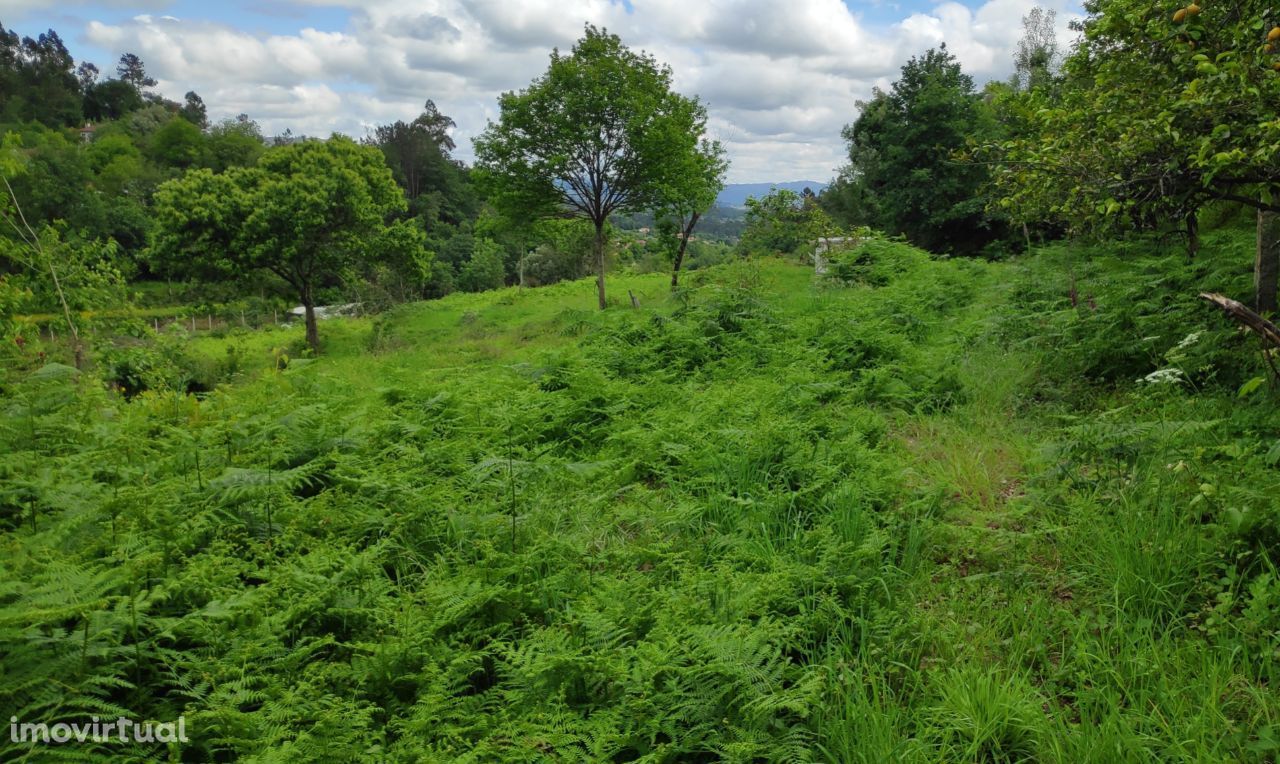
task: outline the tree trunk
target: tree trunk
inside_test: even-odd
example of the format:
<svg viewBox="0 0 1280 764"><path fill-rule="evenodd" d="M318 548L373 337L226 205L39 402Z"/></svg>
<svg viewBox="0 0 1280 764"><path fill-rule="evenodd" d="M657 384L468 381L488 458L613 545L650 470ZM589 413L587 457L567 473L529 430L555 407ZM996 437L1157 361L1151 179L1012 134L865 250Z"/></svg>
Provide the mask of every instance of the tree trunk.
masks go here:
<svg viewBox="0 0 1280 764"><path fill-rule="evenodd" d="M1262 314L1274 314L1277 310L1277 278L1280 273L1280 214L1272 211L1259 210L1257 217L1257 234L1255 268L1255 310Z"/></svg>
<svg viewBox="0 0 1280 764"><path fill-rule="evenodd" d="M1198 222L1198 213L1194 210L1186 214L1185 220L1188 256L1189 259L1194 259L1198 253L1200 248L1200 242Z"/></svg>
<svg viewBox="0 0 1280 764"><path fill-rule="evenodd" d="M701 214L694 211L681 233L681 237L677 252L674 261L671 285L673 291L678 288L678 279L688 242L692 232Z"/></svg>
<svg viewBox="0 0 1280 764"><path fill-rule="evenodd" d="M303 302L305 313L306 339L307 343L313 352L318 355L320 350L317 322L313 297L312 297L309 289L303 293Z"/></svg>
<svg viewBox="0 0 1280 764"><path fill-rule="evenodd" d="M599 309L604 310L607 306L605 284L604 229L604 221L595 221L595 234L593 242L593 253L596 271Z"/></svg>

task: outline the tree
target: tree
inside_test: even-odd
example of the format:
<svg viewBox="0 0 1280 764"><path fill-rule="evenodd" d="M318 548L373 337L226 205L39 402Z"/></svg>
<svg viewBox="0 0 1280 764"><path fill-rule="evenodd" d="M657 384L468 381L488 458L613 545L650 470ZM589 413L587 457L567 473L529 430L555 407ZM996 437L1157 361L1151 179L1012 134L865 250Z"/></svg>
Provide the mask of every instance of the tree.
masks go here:
<svg viewBox="0 0 1280 764"><path fill-rule="evenodd" d="M1031 211L1054 216L1077 229L1121 227L1155 228L1172 219L1184 225L1192 253L1196 246L1196 212L1209 200L1227 200L1253 207L1259 214L1255 270L1255 303L1260 311L1274 311L1279 251L1268 216L1280 213L1280 124L1274 119L1280 98L1280 63L1267 37L1278 21L1273 3L1258 0L1182 8L1176 12L1138 0L1090 0L1081 41L1064 63L1064 80L1057 95L1028 94L1029 131L995 149L996 179L1004 207L1024 215Z"/></svg>
<svg viewBox="0 0 1280 764"><path fill-rule="evenodd" d="M196 165L202 157L204 148L204 136L194 124L180 117L174 117L153 133L150 138L148 148L151 159L158 164L170 167L185 169Z"/></svg>
<svg viewBox="0 0 1280 764"><path fill-rule="evenodd" d="M195 91L188 91L184 97L184 103L178 112L180 116L203 131L208 129L207 109L201 97Z"/></svg>
<svg viewBox="0 0 1280 764"><path fill-rule="evenodd" d="M828 209L851 211L845 224L860 224L907 236L915 245L935 251L964 252L976 251L1002 234L999 224L984 213L985 201L981 192L987 173L981 165L956 160L972 139L990 131L971 81L944 45L912 59L902 67L901 75L888 92L875 90L870 101L860 103L861 115L841 133L848 144L850 163L841 172L842 180L831 193L842 192L851 197L842 203L826 204Z"/></svg>
<svg viewBox="0 0 1280 764"><path fill-rule="evenodd" d="M500 117L475 140L477 175L494 203L512 216L535 218L565 216L586 218L594 227L593 257L596 273L599 308L607 307L605 287L605 226L612 213L651 209L661 204L664 185L686 151L697 147L705 120L705 109L696 101L671 92L671 70L646 54L632 52L615 36L589 25L568 56L553 50L548 70L523 91L504 93L499 100Z"/></svg>
<svg viewBox="0 0 1280 764"><path fill-rule="evenodd" d="M76 69L76 75L80 88L82 94L87 94L96 83L100 73L98 67L92 63L88 62L82 62Z"/></svg>
<svg viewBox="0 0 1280 764"><path fill-rule="evenodd" d="M257 123L251 120L227 119L211 128L206 138L206 162L208 167L216 172L221 172L234 167L241 167L253 165L266 149L262 134Z"/></svg>
<svg viewBox="0 0 1280 764"><path fill-rule="evenodd" d="M1022 20L1024 32L1020 39L1014 59L1015 67L1015 83L1018 88L1029 90L1046 84L1053 78L1058 60L1058 50L1055 26L1057 12L1036 6Z"/></svg>
<svg viewBox="0 0 1280 764"><path fill-rule="evenodd" d="M475 216L480 204L469 184L465 168L449 156L455 145L447 132L456 125L452 119L440 113L434 103L428 99L420 116L408 123L401 121L376 127L366 142L381 149L408 199L411 212L423 218L425 224L429 226L440 220L456 225Z"/></svg>
<svg viewBox="0 0 1280 764"><path fill-rule="evenodd" d="M429 138L447 154L456 148L456 145L450 136L448 131L456 127L454 120L440 112L432 100L428 99L425 103L423 113L416 118L412 124L425 132Z"/></svg>
<svg viewBox="0 0 1280 764"><path fill-rule="evenodd" d="M488 239L475 238L471 256L460 272L458 282L461 289L468 292L478 292L501 288L505 282L505 270L500 246Z"/></svg>
<svg viewBox="0 0 1280 764"><path fill-rule="evenodd" d="M6 134L11 151L21 151L22 171L10 174L11 183L26 218L34 229L61 219L91 238L102 233L102 199L90 189L92 174L80 142L61 130L54 131L35 122Z"/></svg>
<svg viewBox="0 0 1280 764"><path fill-rule="evenodd" d="M56 31L49 30L35 38L21 37L0 25L0 122L37 121L51 128L78 126L83 117L81 92L75 69L75 63Z"/></svg>
<svg viewBox="0 0 1280 764"><path fill-rule="evenodd" d="M668 167L661 197L660 215L669 216L677 226L678 243L674 254L671 284L672 291L676 289L681 268L692 233L702 215L715 204L716 198L724 186L724 177L728 167L723 148L718 141L696 140L705 129L705 121L697 125L696 132L673 136L673 140L694 140L695 146L676 152Z"/></svg>
<svg viewBox="0 0 1280 764"><path fill-rule="evenodd" d="M163 270L225 278L260 269L270 271L291 285L305 309L307 342L314 351L320 350L315 308L317 288L346 268L358 266L371 256L385 252L387 240L422 241L401 236L400 223L388 224L389 217L405 209L405 201L378 151L337 135L326 141L310 141L269 149L252 168L232 168L219 175L201 168L160 186L153 199L158 228L151 249L153 261Z"/></svg>
<svg viewBox="0 0 1280 764"><path fill-rule="evenodd" d="M825 234L829 218L813 200L808 202L799 194L791 190L775 188L763 197L751 197L747 199L746 226L738 245L740 252L745 255L791 255L803 250Z"/></svg>
<svg viewBox="0 0 1280 764"><path fill-rule="evenodd" d="M144 107L144 100L135 86L122 80L109 79L90 84L85 91L84 102L84 115L87 119L100 122L120 119Z"/></svg>
<svg viewBox="0 0 1280 764"><path fill-rule="evenodd" d="M114 266L115 244L109 240L77 245L65 240L59 228L48 224L34 226L9 179L25 175L30 163L24 159L21 142L16 134L9 133L0 146L0 180L4 184L0 196L0 217L5 235L0 237L0 264L6 266L11 262L33 279L41 305L57 305L66 324L76 368L82 367L84 350L79 325L73 313L119 303L123 292L123 278Z"/></svg>
<svg viewBox="0 0 1280 764"><path fill-rule="evenodd" d="M157 84L155 80L146 74L144 62L134 53L125 53L120 57L117 67L117 75L120 80L130 84L139 92L147 88L153 87Z"/></svg>

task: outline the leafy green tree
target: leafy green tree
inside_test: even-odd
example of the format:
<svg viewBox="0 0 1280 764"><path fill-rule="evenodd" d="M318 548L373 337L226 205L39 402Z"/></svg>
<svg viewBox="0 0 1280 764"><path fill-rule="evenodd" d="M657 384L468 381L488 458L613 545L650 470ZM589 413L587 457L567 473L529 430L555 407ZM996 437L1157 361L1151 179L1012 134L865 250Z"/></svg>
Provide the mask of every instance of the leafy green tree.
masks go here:
<svg viewBox="0 0 1280 764"><path fill-rule="evenodd" d="M171 119L151 135L148 147L148 152L152 160L158 164L180 169L192 168L201 161L204 151L204 136L198 127L184 118L176 117Z"/></svg>
<svg viewBox="0 0 1280 764"><path fill-rule="evenodd" d="M1056 11L1036 6L1022 20L1024 32L1019 41L1014 60L1015 65L1014 84L1021 89L1028 90L1047 85L1052 81L1059 61L1059 55L1055 29Z"/></svg>
<svg viewBox="0 0 1280 764"><path fill-rule="evenodd" d="M841 222L865 225L906 236L916 245L933 251L974 252L1004 233L999 223L987 217L982 189L988 175L981 164L956 161L957 155L968 147L970 141L988 134L995 126L986 122L971 80L944 45L912 59L902 67L901 75L888 92L876 90L871 100L861 104L861 115L843 131L851 160L834 192L846 193L849 198L828 208L851 213Z"/></svg>
<svg viewBox="0 0 1280 764"><path fill-rule="evenodd" d="M195 91L188 91L184 97L184 103L179 111L179 115L202 131L208 129L207 109L201 97Z"/></svg>
<svg viewBox="0 0 1280 764"><path fill-rule="evenodd" d="M764 197L751 197L747 198L746 226L738 246L740 252L745 255L793 254L802 250L813 240L809 230L812 207L807 207L799 194L787 189L774 189Z"/></svg>
<svg viewBox="0 0 1280 764"><path fill-rule="evenodd" d="M245 167L254 164L267 148L260 129L257 123L251 120L227 119L212 127L206 137L206 165L215 172L221 172L234 167Z"/></svg>
<svg viewBox="0 0 1280 764"><path fill-rule="evenodd" d="M697 148L706 110L694 99L686 98L671 91L672 71L649 55L628 50L617 36L590 26L568 55L553 50L548 70L523 91L504 93L499 100L500 117L475 140L478 176L493 202L513 217L541 218L567 215L589 219L595 230L593 249L599 308L605 308L605 225L613 213L651 209L661 204L664 185L683 153Z"/></svg>
<svg viewBox="0 0 1280 764"><path fill-rule="evenodd" d="M405 209L404 197L378 151L337 135L326 141L309 141L269 149L252 168L232 168L219 175L201 168L160 186L153 201L158 226L152 246L153 261L164 270L227 278L260 269L274 273L291 285L305 309L307 342L314 351L320 349L315 309L317 289L345 268L358 265L386 248L382 244L391 237L406 241L388 218Z"/></svg>
<svg viewBox="0 0 1280 764"><path fill-rule="evenodd" d="M51 29L35 38L25 37L20 39L17 34L0 26L0 122L36 121L51 128L78 126L83 119L83 108L80 84L76 75L75 62L57 33Z"/></svg>
<svg viewBox="0 0 1280 764"><path fill-rule="evenodd" d="M129 114L142 108L146 104L137 88L124 80L109 79L89 85L85 91L84 102L84 115L89 121L99 122L122 119Z"/></svg>
<svg viewBox="0 0 1280 764"><path fill-rule="evenodd" d="M505 283L505 269L502 256L502 249L496 242L482 238L475 238L470 258L459 273L458 283L461 289L468 292L478 292L501 288Z"/></svg>
<svg viewBox="0 0 1280 764"><path fill-rule="evenodd" d="M673 257L671 288L676 289L681 268L692 234L702 215L714 205L718 195L723 188L728 165L723 148L719 142L698 138L706 131L704 118L692 133L681 133L673 136L673 140L693 141L694 145L675 152L668 166L661 197L659 217L668 216L676 226L677 242Z"/></svg>
<svg viewBox="0 0 1280 764"><path fill-rule="evenodd" d="M479 208L479 200L469 184L465 168L449 156L455 145L448 132L456 125L451 118L439 112L433 101L427 100L421 115L409 123L401 121L376 127L366 142L381 149L408 199L411 212L422 217L426 225L430 226L441 220L453 226L474 217Z"/></svg>
<svg viewBox="0 0 1280 764"><path fill-rule="evenodd" d="M1052 215L1075 229L1156 228L1171 220L1183 222L1194 253L1198 210L1209 200L1229 200L1258 210L1255 303L1261 311L1274 311L1280 248L1270 216L1280 212L1280 125L1275 118L1280 96L1280 62L1268 37L1280 21L1274 3L1259 0L1171 9L1134 0L1090 0L1081 41L1063 64L1064 80L1056 96L1032 92L1025 108L1030 129L998 147L996 181L1005 207L1020 215Z"/></svg>
<svg viewBox="0 0 1280 764"><path fill-rule="evenodd" d="M544 285L581 278L590 272L594 238L594 228L588 221L581 219L546 219L535 222L526 241L533 249L522 260L518 267L523 284Z"/></svg>
<svg viewBox="0 0 1280 764"><path fill-rule="evenodd" d="M95 187L110 195L115 196L124 193L132 181L143 174L143 156L133 142L124 133L114 132L97 137L85 147L84 153L94 177Z"/></svg>
<svg viewBox="0 0 1280 764"><path fill-rule="evenodd" d="M101 237L104 223L101 198L90 190L92 173L78 140L68 137L64 131L49 129L38 123L32 123L8 134L11 148L21 145L22 172L12 175L12 184L28 221L35 228L61 220L91 239Z"/></svg>
<svg viewBox="0 0 1280 764"><path fill-rule="evenodd" d="M87 94L96 83L100 74L98 67L94 64L90 62L81 62L76 69L76 76L82 95Z"/></svg>
<svg viewBox="0 0 1280 764"><path fill-rule="evenodd" d="M8 134L0 145L0 217L5 235L0 237L0 272L17 272L28 278L32 286L29 292L35 299L38 307L60 309L69 335L75 366L81 368L84 351L76 312L120 303L123 298L124 280L115 265L115 245L112 241L70 242L63 236L61 224L34 223L28 216L21 197L11 180L20 178L29 172L31 163L17 134Z"/></svg>

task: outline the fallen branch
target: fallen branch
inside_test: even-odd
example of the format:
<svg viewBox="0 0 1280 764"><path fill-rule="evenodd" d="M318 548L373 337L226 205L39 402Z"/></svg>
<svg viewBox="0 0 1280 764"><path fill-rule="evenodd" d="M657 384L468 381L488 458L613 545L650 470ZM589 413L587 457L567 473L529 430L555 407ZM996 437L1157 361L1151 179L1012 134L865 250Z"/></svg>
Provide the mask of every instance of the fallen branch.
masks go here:
<svg viewBox="0 0 1280 764"><path fill-rule="evenodd" d="M1273 323L1239 302L1219 294L1206 292L1198 295L1202 298L1219 307L1232 319L1259 335L1269 347L1280 347L1280 328Z"/></svg>

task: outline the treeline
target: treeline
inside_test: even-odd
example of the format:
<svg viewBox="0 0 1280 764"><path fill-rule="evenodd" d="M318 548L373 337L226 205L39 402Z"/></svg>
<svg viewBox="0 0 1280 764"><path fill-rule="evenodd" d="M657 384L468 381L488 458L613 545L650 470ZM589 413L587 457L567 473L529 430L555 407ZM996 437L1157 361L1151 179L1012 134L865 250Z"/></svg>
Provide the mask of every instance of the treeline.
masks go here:
<svg viewBox="0 0 1280 764"><path fill-rule="evenodd" d="M909 60L892 87L859 104L859 116L843 130L849 160L817 205L837 226L868 226L899 235L936 253L1001 255L1031 246L1033 241L1068 236L1111 236L1146 231L1184 242L1190 255L1197 251L1202 218L1215 222L1241 214L1256 215L1258 230L1254 303L1262 311L1276 311L1276 281L1280 268L1280 121L1280 8L1262 0L1175 8L1130 0L1096 0L1086 4L1086 19L1072 26L1079 38L1064 54L1057 45L1054 12L1036 8L1026 17L1011 79L977 88L945 45ZM794 196L788 202L796 212L806 207Z"/></svg>
<svg viewBox="0 0 1280 764"><path fill-rule="evenodd" d="M722 260L728 249L706 240L727 227L710 212L726 171L723 147L706 136L706 109L698 100L673 92L671 68L590 25L570 53L552 52L549 68L525 89L499 98L499 119L477 138L475 169L453 159L452 121L428 100L417 118L377 127L361 139L312 141L287 134L269 140L247 115L210 126L203 101L192 91L181 104L160 97L138 56L123 55L112 78L72 58L54 32L24 40L2 29L0 127L7 227L0 236L0 306L51 311L71 312L119 303L129 283L163 277L225 282L253 276L255 289L304 303L357 302L372 306L518 283L537 285L596 273L600 307L606 307L605 270L621 261L638 268L670 267L675 289L681 267ZM735 250L739 255L811 253L814 243L869 228L897 235L938 254L1001 256L1056 237L1151 232L1182 239L1194 255L1205 211L1257 213L1256 307L1274 312L1280 261L1280 122L1280 11L1261 1L1167 10L1132 0L1095 0L1076 29L1080 39L1066 52L1058 50L1055 14L1037 8L1026 17L1011 79L978 87L945 45L913 57L890 88L874 92L843 131L849 162L821 196L781 192L750 202ZM243 200L289 198L310 204L305 189L328 187L316 173L338 171L368 194L360 199L336 186L320 208L272 209L278 222L308 220L285 241L263 207ZM652 220L646 234L616 235L618 221ZM166 183L168 205L155 205ZM264 177L265 166L288 173Z"/></svg>
<svg viewBox="0 0 1280 764"><path fill-rule="evenodd" d="M55 31L24 39L0 26L0 172L7 183L0 206L7 222L0 234L0 302L6 313L80 311L119 306L149 280L203 277L203 293L211 300L228 293L216 284L249 272L215 274L216 268L176 268L155 245L163 236L157 225L165 216L154 206L158 189L194 173L228 174L258 166L265 156L311 140L291 133L268 137L248 114L210 124L207 107L197 93L188 91L182 104L162 97L140 58L128 52L120 57L114 76L104 76L95 64L75 61ZM415 250L316 274L308 299L317 302L360 300L374 308L390 302L441 296L457 290L481 291L510 283L545 284L586 274L590 249L588 228L572 221L518 222L498 215L473 184L469 168L452 157L454 122L429 100L418 117L375 127L358 141L361 150L375 152L405 201L387 209L387 224L408 225L416 231ZM269 269L253 273L253 293L298 300L297 286Z"/></svg>

